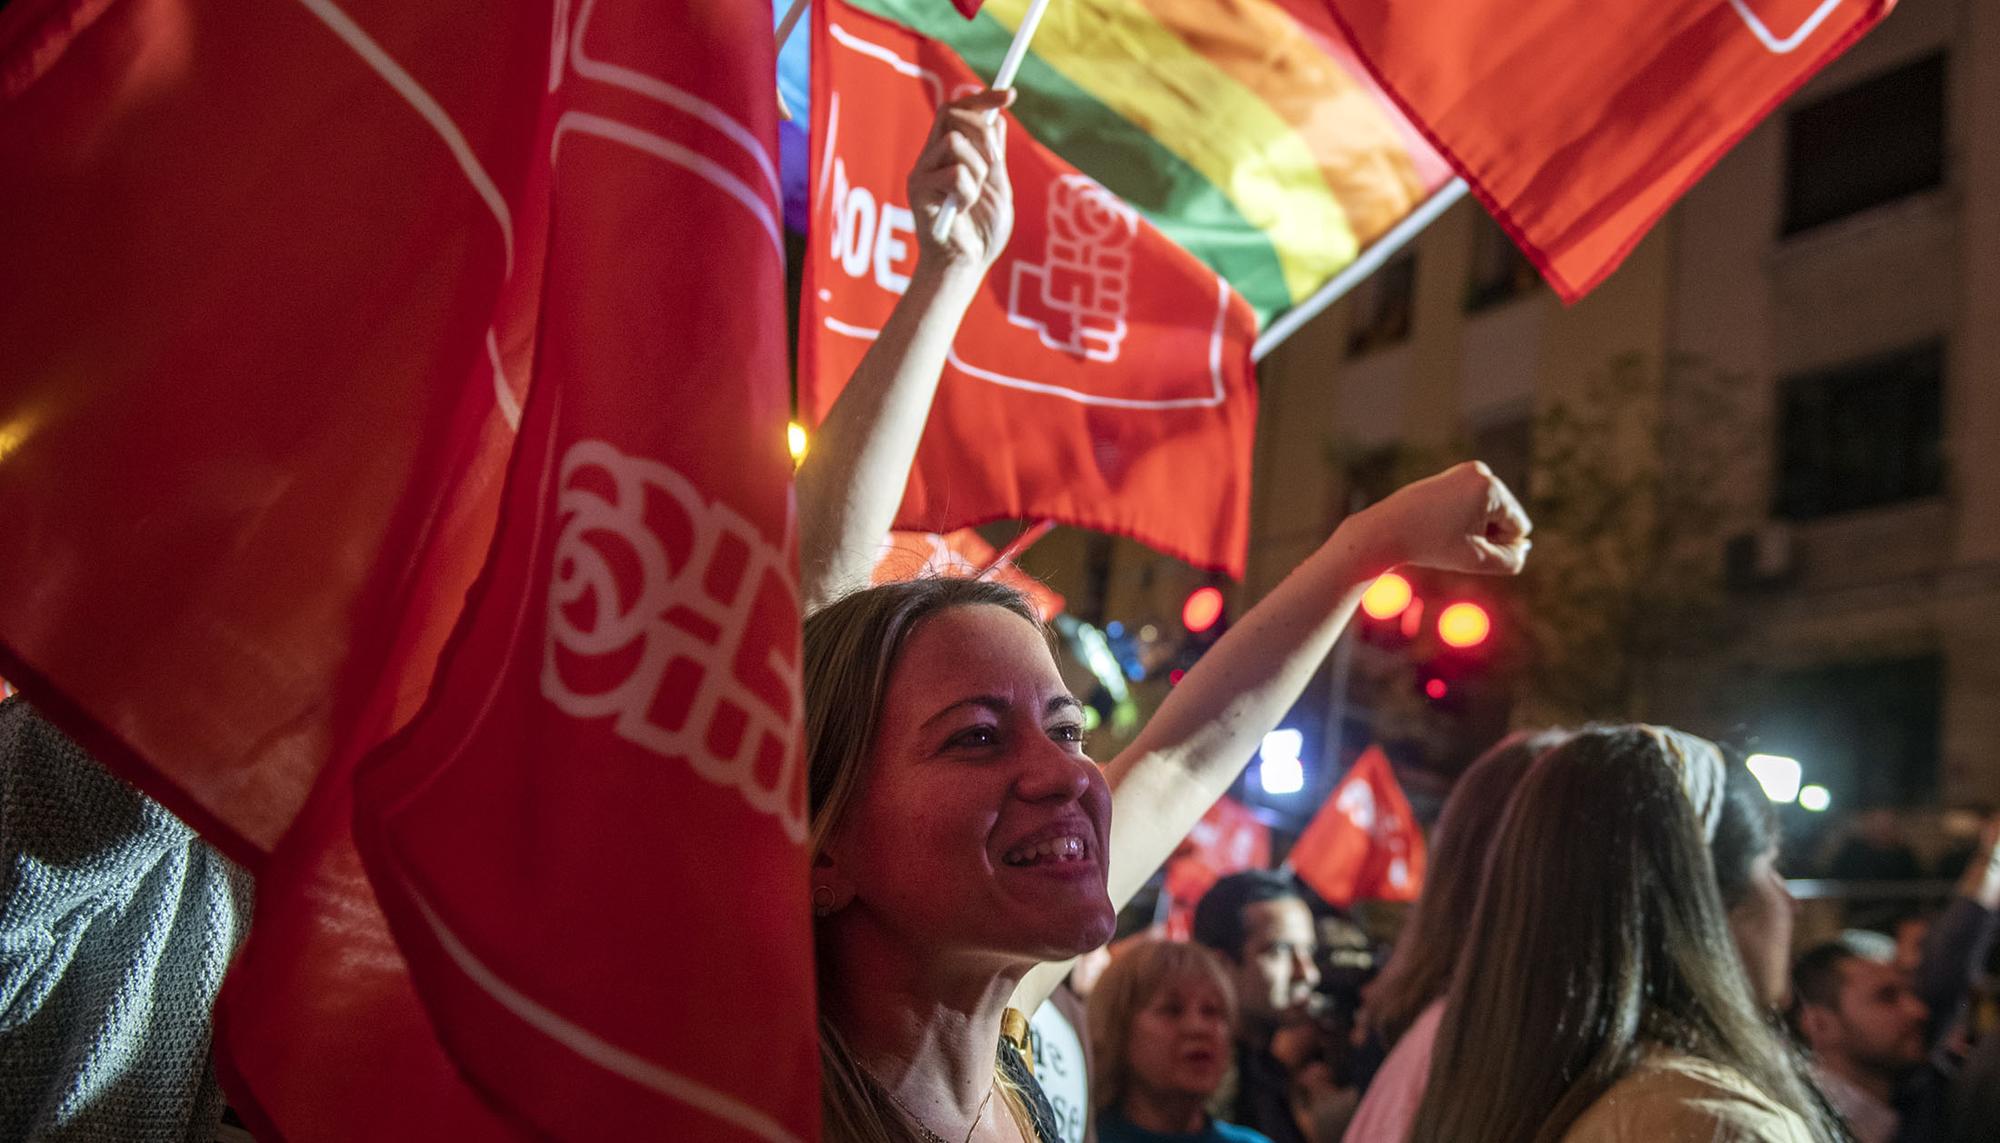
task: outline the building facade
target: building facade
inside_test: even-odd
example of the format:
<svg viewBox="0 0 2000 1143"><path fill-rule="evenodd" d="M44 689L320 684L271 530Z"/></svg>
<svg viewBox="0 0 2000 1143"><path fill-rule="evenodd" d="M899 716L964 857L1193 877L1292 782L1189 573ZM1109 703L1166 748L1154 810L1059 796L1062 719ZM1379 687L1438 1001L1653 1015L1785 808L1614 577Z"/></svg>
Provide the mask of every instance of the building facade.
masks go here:
<svg viewBox="0 0 2000 1143"><path fill-rule="evenodd" d="M1669 487L1697 486L1702 519L1686 578L1703 579L1712 636L1656 655L1638 712L1795 756L1843 809L1877 805L2000 805L2000 1L1904 0L1879 28L1807 85L1716 165L1593 295L1562 307L1473 202L1461 202L1358 290L1304 327L1262 364L1250 565L1230 604L1239 613L1310 552L1396 456L1438 463L1474 454L1526 487L1565 477L1545 438L1551 413L1615 397L1631 414L1600 428L1605 454ZM1027 565L1051 577L1086 617L1171 625L1182 596L1202 578L1131 544L1072 534L1047 539Z"/></svg>

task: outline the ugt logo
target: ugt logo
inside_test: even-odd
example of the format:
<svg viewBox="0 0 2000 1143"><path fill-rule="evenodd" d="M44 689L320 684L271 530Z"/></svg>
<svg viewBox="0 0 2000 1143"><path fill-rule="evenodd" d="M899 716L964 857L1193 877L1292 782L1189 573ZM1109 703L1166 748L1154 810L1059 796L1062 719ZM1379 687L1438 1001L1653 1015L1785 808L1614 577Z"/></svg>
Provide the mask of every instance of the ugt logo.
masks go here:
<svg viewBox="0 0 2000 1143"><path fill-rule="evenodd" d="M1136 212L1094 181L1082 175L1065 175L1050 185L1044 264L1020 262L1013 264L1007 309L1010 324L1035 330L1046 347L1097 361L1116 361L1126 332L1126 314L1137 222Z"/></svg>
<svg viewBox="0 0 2000 1143"><path fill-rule="evenodd" d="M806 836L804 776L796 747L799 710L796 592L783 555L738 514L708 499L680 473L648 458L627 456L603 440L581 440L563 455L556 499L561 526L554 553L540 691L549 702L574 718L613 718L617 736L667 758L686 762L703 780L737 790L752 809L774 818L795 843Z"/></svg>

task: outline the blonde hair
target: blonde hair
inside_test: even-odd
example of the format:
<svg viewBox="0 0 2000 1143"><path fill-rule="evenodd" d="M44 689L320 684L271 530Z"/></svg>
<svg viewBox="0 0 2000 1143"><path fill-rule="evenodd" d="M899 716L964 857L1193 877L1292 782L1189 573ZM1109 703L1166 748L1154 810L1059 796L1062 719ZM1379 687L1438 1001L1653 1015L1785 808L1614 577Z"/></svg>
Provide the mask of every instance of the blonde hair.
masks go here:
<svg viewBox="0 0 2000 1143"><path fill-rule="evenodd" d="M861 788L894 668L911 636L923 623L945 611L964 606L996 605L1045 630L1033 606L1019 591L994 582L953 577L937 577L883 585L849 594L808 617L802 626L806 759L811 820L808 843L813 858L819 856ZM826 1143L924 1143L921 1132L852 1054L836 1027L823 1017L820 1022L822 1137ZM1036 1138L1026 1095L1010 1081L995 1058L996 1099L1013 1115L1025 1138ZM818 956L821 973L827 971L828 957Z"/></svg>
<svg viewBox="0 0 2000 1143"><path fill-rule="evenodd" d="M1093 1112L1122 1105L1130 1089L1129 1049L1134 1018L1170 984L1190 979L1214 985L1223 999L1229 1024L1234 1027L1238 1006L1232 983L1220 960L1207 949L1193 943L1155 939L1137 941L1120 951L1093 988L1088 1005L1088 1022L1093 1053L1089 1089Z"/></svg>

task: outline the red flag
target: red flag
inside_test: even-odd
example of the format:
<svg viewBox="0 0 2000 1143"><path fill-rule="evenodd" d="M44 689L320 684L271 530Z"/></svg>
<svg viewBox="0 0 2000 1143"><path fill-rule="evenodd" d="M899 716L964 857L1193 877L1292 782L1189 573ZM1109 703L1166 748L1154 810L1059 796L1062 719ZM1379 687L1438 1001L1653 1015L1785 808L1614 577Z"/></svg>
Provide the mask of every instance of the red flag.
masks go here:
<svg viewBox="0 0 2000 1143"><path fill-rule="evenodd" d="M997 519L1047 519L1129 536L1195 564L1240 575L1246 541L1254 405L1249 357L1255 322L1247 306L1219 278L1113 196L1017 128L1007 138L1017 222L1008 248L990 273L954 344L898 521L898 528L939 534ZM923 37L831 0L815 7L813 205L801 332L801 405L814 422L823 417L908 282L918 248L903 185L940 100L984 87L955 53Z"/></svg>
<svg viewBox="0 0 2000 1143"><path fill-rule="evenodd" d="M1169 859L1166 866L1165 888L1169 901L1165 936L1177 940L1190 940L1193 912L1201 897L1222 877L1249 869L1269 868L1271 847L1270 829L1239 803L1224 796L1211 807Z"/></svg>
<svg viewBox="0 0 2000 1143"><path fill-rule="evenodd" d="M1414 901L1420 893L1425 869L1425 844L1406 799L1381 748L1371 745L1356 761L1298 838L1287 860L1298 876L1327 902L1344 907L1356 900Z"/></svg>
<svg viewBox="0 0 2000 1143"><path fill-rule="evenodd" d="M871 581L878 584L932 576L977 577L984 574L1023 593L1034 603L1045 623L1063 611L1066 602L1062 596L1011 562L994 567L999 553L975 531L967 527L948 535L893 531L878 554Z"/></svg>
<svg viewBox="0 0 2000 1143"><path fill-rule="evenodd" d="M1567 301L1579 299L1612 271L1666 209L1781 101L1884 16L1894 0L1668 0L1661 2L1566 0L1525 5L1509 0L1447 0L1423 5L1382 0L1283 0L1302 20L1329 11L1390 95L1459 171Z"/></svg>
<svg viewBox="0 0 2000 1143"><path fill-rule="evenodd" d="M0 451L0 520L13 556L0 567L0 667L66 727L256 870L259 915L218 1007L219 1066L260 1136L300 1139L591 1137L807 1138L817 1133L816 1067L796 739L798 678L768 7L692 0L644 9L626 0L479 7L352 0L257 4L179 0L18 0L0 17ZM385 749L368 754L416 711L462 610L425 712Z"/></svg>

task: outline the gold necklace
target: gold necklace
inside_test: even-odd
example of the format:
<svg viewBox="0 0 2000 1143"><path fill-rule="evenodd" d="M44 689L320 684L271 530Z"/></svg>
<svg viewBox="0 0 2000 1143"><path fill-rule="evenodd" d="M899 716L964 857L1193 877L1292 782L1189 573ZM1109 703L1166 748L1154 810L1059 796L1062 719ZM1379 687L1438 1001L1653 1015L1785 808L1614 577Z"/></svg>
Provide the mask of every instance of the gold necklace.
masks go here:
<svg viewBox="0 0 2000 1143"><path fill-rule="evenodd" d="M856 1064L874 1086L886 1096L924 1137L928 1143L949 1143L925 1123L920 1116L897 1096L894 1091L868 1068L857 1060ZM994 1088L990 1087L965 1135L965 1143L969 1143L993 1096Z"/></svg>

